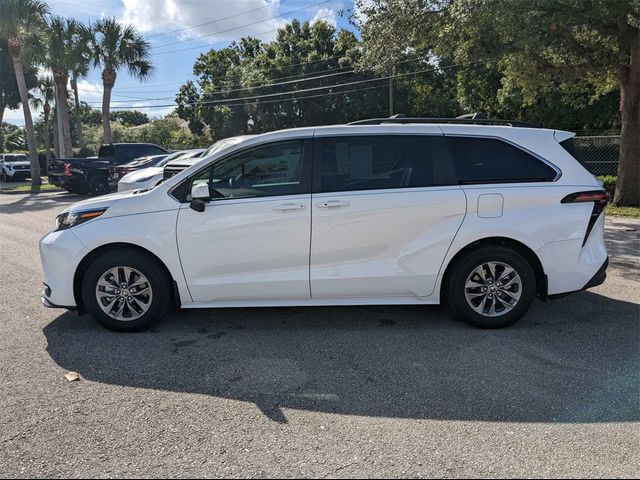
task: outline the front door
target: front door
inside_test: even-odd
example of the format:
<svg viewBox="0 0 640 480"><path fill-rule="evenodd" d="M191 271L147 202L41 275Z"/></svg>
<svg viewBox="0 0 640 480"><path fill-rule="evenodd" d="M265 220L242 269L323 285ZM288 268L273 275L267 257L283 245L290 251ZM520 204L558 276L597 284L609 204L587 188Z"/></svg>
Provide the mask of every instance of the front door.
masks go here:
<svg viewBox="0 0 640 480"><path fill-rule="evenodd" d="M202 170L190 180L187 191L196 183L209 182L211 198L203 213L194 211L187 203L183 204L178 217L177 238L180 257L190 293L194 302L306 299L310 298L309 277L309 262L311 215L310 172L311 140L291 140L263 145L233 154Z"/></svg>

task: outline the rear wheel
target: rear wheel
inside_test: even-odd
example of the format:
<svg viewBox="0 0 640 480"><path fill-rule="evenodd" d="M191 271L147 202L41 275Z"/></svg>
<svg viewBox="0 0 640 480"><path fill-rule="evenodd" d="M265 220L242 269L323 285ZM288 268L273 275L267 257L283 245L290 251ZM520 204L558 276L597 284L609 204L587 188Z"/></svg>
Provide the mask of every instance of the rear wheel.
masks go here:
<svg viewBox="0 0 640 480"><path fill-rule="evenodd" d="M535 296L536 282L535 274L529 262L519 253L509 248L498 246L491 246L469 251L456 261L446 287L447 301L454 317L480 328L502 328L514 324L527 312Z"/></svg>
<svg viewBox="0 0 640 480"><path fill-rule="evenodd" d="M109 192L109 188L108 181L107 177L101 176L95 176L89 180L88 187L88 193L95 195L101 195Z"/></svg>
<svg viewBox="0 0 640 480"><path fill-rule="evenodd" d="M123 249L106 253L94 260L85 273L82 286L82 293L84 304L91 316L106 328L117 331L140 331L148 328L158 321L166 312L171 294L170 279L155 259L148 255L133 250Z"/></svg>

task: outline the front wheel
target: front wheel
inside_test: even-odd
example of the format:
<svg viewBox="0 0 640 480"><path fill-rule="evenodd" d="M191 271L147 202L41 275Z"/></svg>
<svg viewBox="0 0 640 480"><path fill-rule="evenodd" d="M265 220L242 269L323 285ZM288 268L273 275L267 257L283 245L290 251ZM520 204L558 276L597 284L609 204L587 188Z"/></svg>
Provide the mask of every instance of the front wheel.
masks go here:
<svg viewBox="0 0 640 480"><path fill-rule="evenodd" d="M106 328L117 331L138 331L148 329L164 315L168 307L171 293L170 280L155 259L146 254L131 250L116 250L104 254L93 261L84 275L82 287L82 294L85 307L92 317Z"/></svg>
<svg viewBox="0 0 640 480"><path fill-rule="evenodd" d="M447 301L454 317L480 328L502 328L514 324L527 312L535 296L536 288L536 278L533 269L529 263L521 254L507 247L491 246L469 251L456 261L446 287Z"/></svg>

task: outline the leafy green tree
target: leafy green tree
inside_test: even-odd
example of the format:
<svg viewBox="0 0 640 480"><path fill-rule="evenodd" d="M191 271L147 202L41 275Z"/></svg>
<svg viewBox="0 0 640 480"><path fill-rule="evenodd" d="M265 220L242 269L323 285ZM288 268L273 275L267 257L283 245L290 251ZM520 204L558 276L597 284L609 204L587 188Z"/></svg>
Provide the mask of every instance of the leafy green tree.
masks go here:
<svg viewBox="0 0 640 480"><path fill-rule="evenodd" d="M385 61L393 52L411 50L433 55L434 59L454 62L460 66L458 75L460 104L485 105L489 111L520 114L531 112L549 120L562 118L562 111L574 111L574 120L595 105L619 98L621 135L619 183L614 202L619 205L638 205L640 178L640 145L637 135L640 129L640 3L636 0L532 0L525 2L518 0L356 0L367 21L361 26L366 61L371 64Z"/></svg>
<svg viewBox="0 0 640 480"><path fill-rule="evenodd" d="M0 36L6 40L12 61L17 83L25 121L25 126L31 166L32 185L38 188L41 184L40 168L38 159L35 133L32 116L29 106L28 93L23 64L23 51L24 41L28 43L31 37L45 26L45 18L48 13L48 5L40 0L0 0Z"/></svg>
<svg viewBox="0 0 640 480"><path fill-rule="evenodd" d="M56 104L60 111L60 120L62 125L63 143L63 151L59 153L63 158L72 156L72 146L70 116L68 104L69 94L68 90L69 72L78 67L78 58L89 55L89 46L90 30L82 24L72 19L55 16L50 21L44 39L46 54L45 64L51 68L56 86L57 97Z"/></svg>
<svg viewBox="0 0 640 480"><path fill-rule="evenodd" d="M148 80L152 72L152 67L150 59L150 45L133 27L121 25L115 18L104 18L96 22L93 26L94 35L93 50L93 65L102 69L103 90L102 117L104 137L104 143L113 143L110 122L110 111L111 93L116 81L117 71L123 68L127 69L130 75L142 81Z"/></svg>
<svg viewBox="0 0 640 480"><path fill-rule="evenodd" d="M15 74L11 57L8 52L8 46L5 39L0 38L0 126L4 117L5 109L15 110L21 106L21 101ZM27 90L31 90L37 83L36 68L26 68L24 72ZM0 153L4 143L2 139L3 130L0 127Z"/></svg>
<svg viewBox="0 0 640 480"><path fill-rule="evenodd" d="M26 138L25 129L9 123L3 122L0 126L0 128L4 133L2 137L2 144L0 144L0 149L3 151L23 151L28 148Z"/></svg>
<svg viewBox="0 0 640 480"><path fill-rule="evenodd" d="M119 111L111 112L110 117L111 121L119 122L126 126L137 126L149 123L150 120L147 114L136 110L121 110Z"/></svg>
<svg viewBox="0 0 640 480"><path fill-rule="evenodd" d="M280 28L274 41L265 43L253 38L246 38L220 50L212 50L198 58L193 69L197 81L184 84L176 98L178 115L189 122L191 132L200 133L207 127L215 139L249 132L254 133L281 128L332 123L358 119L364 116L379 116L384 109L382 102L384 96L379 88L356 89L334 85L375 77L371 71L354 72L353 68L359 55L358 41L354 33L344 30L338 31L326 22L302 23L296 20ZM326 87L328 88L306 93L307 89ZM301 93L280 96L284 92ZM264 95L264 99L252 98ZM247 125L251 118L253 126Z"/></svg>
<svg viewBox="0 0 640 480"><path fill-rule="evenodd" d="M31 104L36 110L41 109L43 110L43 130L42 134L44 145L47 164L51 157L51 127L50 122L51 104L55 99L53 80L49 77L39 77L35 95L31 100Z"/></svg>

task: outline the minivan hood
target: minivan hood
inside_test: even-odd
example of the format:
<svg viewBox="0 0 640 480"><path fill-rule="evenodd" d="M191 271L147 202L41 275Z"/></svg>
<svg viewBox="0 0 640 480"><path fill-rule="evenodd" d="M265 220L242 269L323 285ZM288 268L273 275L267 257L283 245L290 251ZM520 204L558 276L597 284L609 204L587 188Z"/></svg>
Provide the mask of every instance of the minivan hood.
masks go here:
<svg viewBox="0 0 640 480"><path fill-rule="evenodd" d="M109 208L119 200L132 196L132 192L120 192L93 198L90 198L73 204L65 209L63 213L74 211L82 211L105 208Z"/></svg>

